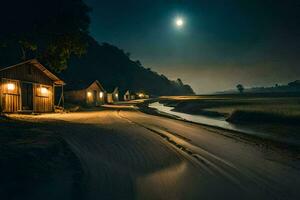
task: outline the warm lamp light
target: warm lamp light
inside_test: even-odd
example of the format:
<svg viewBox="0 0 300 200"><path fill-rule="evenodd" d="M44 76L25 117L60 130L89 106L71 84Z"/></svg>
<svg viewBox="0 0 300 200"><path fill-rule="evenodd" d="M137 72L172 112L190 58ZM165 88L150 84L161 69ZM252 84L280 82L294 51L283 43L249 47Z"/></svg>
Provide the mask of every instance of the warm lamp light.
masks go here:
<svg viewBox="0 0 300 200"><path fill-rule="evenodd" d="M87 96L90 97L92 96L92 93L91 92L87 92Z"/></svg>
<svg viewBox="0 0 300 200"><path fill-rule="evenodd" d="M46 95L48 93L48 89L44 87L41 87L41 94Z"/></svg>
<svg viewBox="0 0 300 200"><path fill-rule="evenodd" d="M103 92L100 92L99 94L100 98L103 98Z"/></svg>
<svg viewBox="0 0 300 200"><path fill-rule="evenodd" d="M115 94L116 97L118 97L118 94Z"/></svg>
<svg viewBox="0 0 300 200"><path fill-rule="evenodd" d="M11 83L9 83L7 84L7 88L9 91L13 91L15 88L15 84Z"/></svg>

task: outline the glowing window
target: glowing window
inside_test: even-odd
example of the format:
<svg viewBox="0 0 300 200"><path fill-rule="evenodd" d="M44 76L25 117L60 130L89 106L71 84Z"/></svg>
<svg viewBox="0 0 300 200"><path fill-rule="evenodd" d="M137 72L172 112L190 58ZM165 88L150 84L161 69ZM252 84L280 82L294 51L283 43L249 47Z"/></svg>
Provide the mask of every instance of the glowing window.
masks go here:
<svg viewBox="0 0 300 200"><path fill-rule="evenodd" d="M87 92L87 96L90 97L92 96L92 93L91 92Z"/></svg>
<svg viewBox="0 0 300 200"><path fill-rule="evenodd" d="M7 86L8 91L12 91L15 90L15 84L11 83L8 83Z"/></svg>
<svg viewBox="0 0 300 200"><path fill-rule="evenodd" d="M39 87L37 89L37 94L35 95L42 97L49 97L50 92L49 87L44 87L46 86L39 85Z"/></svg>
<svg viewBox="0 0 300 200"><path fill-rule="evenodd" d="M47 95L48 93L48 89L45 87L41 87L41 94L43 95Z"/></svg>
<svg viewBox="0 0 300 200"><path fill-rule="evenodd" d="M103 92L100 92L99 95L100 98L103 98L104 95Z"/></svg>

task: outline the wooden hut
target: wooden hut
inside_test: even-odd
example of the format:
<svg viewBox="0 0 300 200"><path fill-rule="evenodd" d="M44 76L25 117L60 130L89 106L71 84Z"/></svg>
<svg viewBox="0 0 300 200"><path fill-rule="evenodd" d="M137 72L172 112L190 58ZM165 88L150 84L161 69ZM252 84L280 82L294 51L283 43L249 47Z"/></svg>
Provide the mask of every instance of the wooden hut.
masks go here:
<svg viewBox="0 0 300 200"><path fill-rule="evenodd" d="M113 103L119 101L119 91L118 87L115 87L112 93L107 93L107 102L109 103Z"/></svg>
<svg viewBox="0 0 300 200"><path fill-rule="evenodd" d="M135 94L131 94L130 97L131 100L135 100L136 99L136 95Z"/></svg>
<svg viewBox="0 0 300 200"><path fill-rule="evenodd" d="M105 103L106 96L106 92L98 80L94 80L96 81L86 83L85 81L77 81L77 83L69 84L65 92L65 98L66 102L74 103L83 105L92 106L99 106Z"/></svg>
<svg viewBox="0 0 300 200"><path fill-rule="evenodd" d="M149 99L149 95L144 92L137 92L135 96L137 100L138 99Z"/></svg>
<svg viewBox="0 0 300 200"><path fill-rule="evenodd" d="M123 97L124 101L130 101L131 99L130 92L131 91L127 90L124 95Z"/></svg>
<svg viewBox="0 0 300 200"><path fill-rule="evenodd" d="M48 70L40 63L36 59L32 59L15 65L3 68L0 68L0 108L1 112L35 112L39 113L46 112L50 112L54 111L54 95L55 87L62 87L63 89L64 82L55 75ZM61 96L63 99L63 91Z"/></svg>

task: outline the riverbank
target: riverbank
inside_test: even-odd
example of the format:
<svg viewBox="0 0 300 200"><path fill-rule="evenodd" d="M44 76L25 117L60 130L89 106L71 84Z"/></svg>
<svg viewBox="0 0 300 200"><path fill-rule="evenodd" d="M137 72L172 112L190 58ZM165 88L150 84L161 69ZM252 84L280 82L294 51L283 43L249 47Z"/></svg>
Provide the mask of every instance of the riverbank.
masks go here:
<svg viewBox="0 0 300 200"><path fill-rule="evenodd" d="M232 131L238 133L237 137L251 138L257 140L261 143L287 149L299 150L300 144L300 126L296 123L290 121L286 122L276 121L279 123L275 123L271 120L267 121L263 120L264 115L260 115L257 119L262 120L258 124L254 116L254 120L234 122L228 120L230 114L228 113L219 114L218 116L209 114L208 116L202 112L195 114L195 110L200 110L203 108L212 107L220 109L226 104L227 108L234 105L234 100L236 104L240 101L239 105L244 104L245 106L248 100L243 99L235 100L227 98L209 98L205 97L201 99L197 98L193 98L189 99L188 97L182 98L177 97L168 99L166 98L152 100L139 105L141 110L149 114L160 115L164 115L164 116L194 123L198 123L203 125L220 129ZM188 112L187 110L194 108L193 112ZM187 108L184 112L180 112L182 108ZM152 103L157 101L156 106ZM147 106L152 104L151 108ZM253 99L252 101L258 101ZM294 110L295 113L298 110ZM251 109L251 104L249 104Z"/></svg>
<svg viewBox="0 0 300 200"><path fill-rule="evenodd" d="M25 199L31 200L46 199L76 199L82 199L81 193L82 189L82 171L79 160L70 149L67 143L58 135L53 132L48 123L34 123L23 121L13 120L4 116L0 117L0 197L3 199Z"/></svg>
<svg viewBox="0 0 300 200"><path fill-rule="evenodd" d="M190 114L203 115L209 117L219 117L235 123L255 123L263 121L270 123L277 123L293 125L300 123L300 97L296 96L290 96L286 97L276 96L273 97L257 95L259 96L241 96L243 95L219 96L216 95L212 96L201 96L188 98L188 97L164 97L158 100L165 105L174 107L174 111Z"/></svg>

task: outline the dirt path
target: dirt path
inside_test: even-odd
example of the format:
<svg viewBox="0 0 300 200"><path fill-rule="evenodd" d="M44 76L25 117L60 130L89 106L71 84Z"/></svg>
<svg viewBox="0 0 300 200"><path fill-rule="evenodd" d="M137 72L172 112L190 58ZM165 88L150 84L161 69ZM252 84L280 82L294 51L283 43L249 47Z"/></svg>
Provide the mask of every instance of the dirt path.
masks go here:
<svg viewBox="0 0 300 200"><path fill-rule="evenodd" d="M110 110L95 112L35 116L35 120L60 120L64 121L56 124L54 131L62 135L79 158L84 169L85 199L230 199L300 199L298 188L300 184L300 167L298 158L293 160L289 157L236 140L206 129L200 126L161 117L144 114L132 109L120 107L116 110Z"/></svg>

